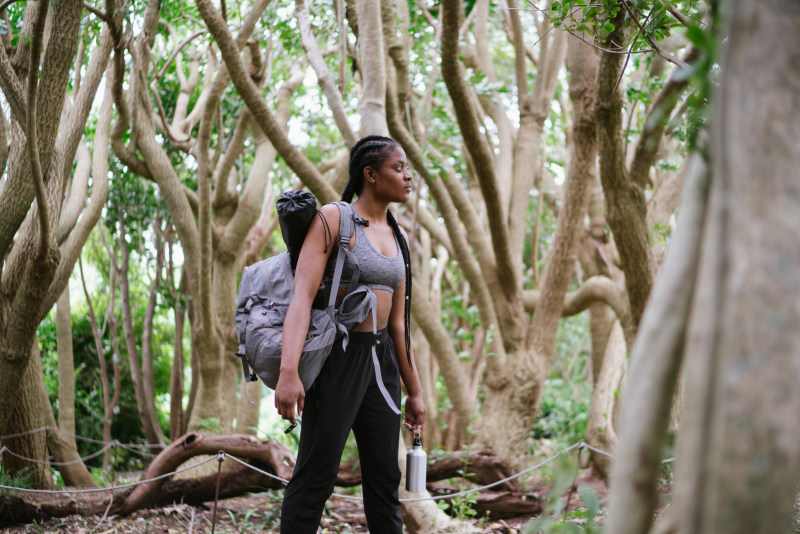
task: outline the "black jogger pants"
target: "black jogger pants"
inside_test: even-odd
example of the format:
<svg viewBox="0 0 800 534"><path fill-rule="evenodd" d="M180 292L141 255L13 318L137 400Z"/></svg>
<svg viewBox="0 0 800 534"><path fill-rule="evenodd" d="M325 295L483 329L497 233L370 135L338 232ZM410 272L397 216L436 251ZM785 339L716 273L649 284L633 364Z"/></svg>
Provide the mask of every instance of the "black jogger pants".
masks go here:
<svg viewBox="0 0 800 534"><path fill-rule="evenodd" d="M370 332L351 332L346 352L335 347L305 399L297 461L292 477L286 489L281 512L281 534L311 534L317 532L325 503L333 491L343 450L352 427L356 439L361 469L365 513L370 534L403 534L398 491L401 475L397 460L400 416L390 409L378 388L371 352L374 335ZM400 377L393 343L385 328L378 333L380 341L376 348L383 381L396 405L400 406Z"/></svg>

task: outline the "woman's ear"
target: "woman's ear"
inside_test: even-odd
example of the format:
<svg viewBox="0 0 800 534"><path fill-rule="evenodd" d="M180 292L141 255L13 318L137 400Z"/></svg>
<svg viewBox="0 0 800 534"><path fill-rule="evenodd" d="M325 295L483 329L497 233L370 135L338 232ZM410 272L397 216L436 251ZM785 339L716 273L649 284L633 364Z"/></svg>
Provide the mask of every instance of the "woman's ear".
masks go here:
<svg viewBox="0 0 800 534"><path fill-rule="evenodd" d="M370 183L375 183L375 172L373 168L368 166L364 168L364 176L366 181Z"/></svg>

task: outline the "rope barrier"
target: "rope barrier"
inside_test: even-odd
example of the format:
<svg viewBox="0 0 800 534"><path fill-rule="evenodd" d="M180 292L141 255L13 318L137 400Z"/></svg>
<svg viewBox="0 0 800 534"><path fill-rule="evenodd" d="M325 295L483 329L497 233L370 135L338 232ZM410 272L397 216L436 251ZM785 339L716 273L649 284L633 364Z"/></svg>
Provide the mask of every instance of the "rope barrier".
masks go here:
<svg viewBox="0 0 800 534"><path fill-rule="evenodd" d="M175 475L201 466L209 462L217 459L216 455L210 458L172 472L148 479L121 485L112 486L104 488L95 488L66 490L41 490L15 487L3 485L0 485L0 489L4 489L37 494L73 494L96 493L109 492L136 486L164 479Z"/></svg>
<svg viewBox="0 0 800 534"><path fill-rule="evenodd" d="M595 448L584 442L580 441L561 451L547 459L533 466L513 475L486 485L450 494L429 497L409 498L402 498L398 500L401 502L413 502L429 500L440 500L454 498L460 496L479 492L499 485L522 476L530 472L540 468L552 462L560 456L569 452L577 448L581 449L586 448L606 455L613 458L613 455ZM224 452L226 457L259 473L273 479L280 481L286 485L289 481L262 470ZM330 496L339 498L359 501L363 501L363 497L334 493Z"/></svg>
<svg viewBox="0 0 800 534"><path fill-rule="evenodd" d="M6 452L19 459L34 463L58 466L66 466L81 463L86 460L88 460L98 456L104 453L113 446L115 445L114 440L98 451L87 456L64 462L59 462L29 458L18 454L4 446L0 450L0 457L2 452Z"/></svg>
<svg viewBox="0 0 800 534"><path fill-rule="evenodd" d="M151 444L147 443L129 444L125 444L121 443L116 440L109 442L81 436L56 427L47 425L36 429L9 435L0 436L0 441L16 438L47 431L54 431L84 441L92 443L106 445L110 443L114 443L125 448L132 447L154 448L163 447L163 444Z"/></svg>
<svg viewBox="0 0 800 534"><path fill-rule="evenodd" d="M113 486L105 488L96 488L69 490L39 490L0 485L0 489L32 493L55 494L70 494L95 493L118 490L160 480L201 466L215 459L219 461L226 457L256 472L285 484L289 481L245 462L221 450L217 455L170 473L165 474L149 479L122 485ZM599 449L583 441L579 441L545 460L520 472L486 485L450 494L427 497L409 498L398 499L402 502L415 502L429 500L440 500L453 498L473 493L477 493L515 479L540 468L552 462L559 457L575 449L586 449L606 456L613 459L614 455ZM98 456L112 446L127 446L114 440L107 443L106 447L88 457L66 462L50 462L27 458L17 454L4 446L0 450L0 458L5 451L17 458L38 463L49 463L53 465L69 465ZM334 493L330 497L359 501L363 501L363 497ZM27 435L43 429L36 430L5 437L15 437ZM662 463L672 462L676 458L662 459Z"/></svg>

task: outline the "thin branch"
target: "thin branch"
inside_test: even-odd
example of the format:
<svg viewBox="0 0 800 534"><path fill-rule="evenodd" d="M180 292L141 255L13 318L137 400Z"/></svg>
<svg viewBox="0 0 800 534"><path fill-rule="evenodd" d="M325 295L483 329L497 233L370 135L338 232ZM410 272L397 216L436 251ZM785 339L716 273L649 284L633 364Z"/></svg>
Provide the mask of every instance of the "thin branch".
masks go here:
<svg viewBox="0 0 800 534"><path fill-rule="evenodd" d="M623 77L632 53L635 45L636 40L641 33L643 28L640 26L637 32L631 40L630 47L627 52L626 58L616 83L613 90L611 94L613 95L616 91ZM650 15L648 14L645 24Z"/></svg>
<svg viewBox="0 0 800 534"><path fill-rule="evenodd" d="M110 17L105 13L99 10L93 6L86 2L84 2L84 8L105 22L110 23Z"/></svg>
<svg viewBox="0 0 800 534"><path fill-rule="evenodd" d="M161 79L165 73L167 69L172 62L181 51L184 48L196 38L206 33L206 30L199 30L187 37L184 41L179 44L167 60L160 71L157 74L153 82L155 82Z"/></svg>
<svg viewBox="0 0 800 534"><path fill-rule="evenodd" d="M17 76L6 52L5 46L0 45L0 85L9 104L13 115L20 124L25 124L27 113L27 107L24 95L24 89Z"/></svg>
<svg viewBox="0 0 800 534"><path fill-rule="evenodd" d="M660 56L664 59L682 68L689 68L688 64L670 53L664 51L654 43L651 37L647 35L642 24L639 23L637 15L633 10L633 8L628 4L627 0L619 0L631 17L634 22L639 28L640 32L643 37L651 46L656 52ZM650 15L648 13L648 20Z"/></svg>
<svg viewBox="0 0 800 534"><path fill-rule="evenodd" d="M1 13L5 10L12 4L23 0L6 0L1 3L0 4L0 13Z"/></svg>
<svg viewBox="0 0 800 534"><path fill-rule="evenodd" d="M638 54L654 52L659 52L654 49L629 50L627 49L611 49L605 48L585 39L579 34L566 27L566 26L562 29L572 36L580 40L584 43L596 49L606 53L623 54L629 55L632 54ZM546 12L534 4L530 3L532 7L544 15L547 19L552 21L552 18L548 16ZM551 24L551 28L546 31L534 45L538 43L555 25Z"/></svg>

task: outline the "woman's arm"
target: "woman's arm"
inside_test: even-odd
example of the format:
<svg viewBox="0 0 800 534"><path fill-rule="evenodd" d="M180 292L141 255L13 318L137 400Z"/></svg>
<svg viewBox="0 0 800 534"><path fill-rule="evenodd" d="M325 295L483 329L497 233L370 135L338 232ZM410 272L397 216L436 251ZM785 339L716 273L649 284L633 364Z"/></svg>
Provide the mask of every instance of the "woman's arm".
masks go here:
<svg viewBox="0 0 800 534"><path fill-rule="evenodd" d="M314 217L307 234L301 250L295 274L293 295L283 324L292 326L283 329L280 375L275 390L275 407L282 418L296 425L295 414L301 415L303 410L305 394L298 372L298 366L302 350L308 331L312 305L319 288L328 258L334 248L338 246L339 209L335 204L324 205L320 210L328 227L337 231L329 232L320 217ZM326 236L334 236L334 243L326 243Z"/></svg>
<svg viewBox="0 0 800 534"><path fill-rule="evenodd" d="M415 432L421 432L425 422L425 407L416 363L414 357L413 350L410 351L411 366L407 357L405 335L405 281L394 290L388 324L389 333L395 346L397 361L402 379L408 394L406 401L403 425Z"/></svg>

